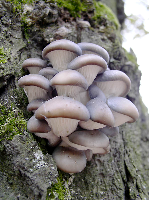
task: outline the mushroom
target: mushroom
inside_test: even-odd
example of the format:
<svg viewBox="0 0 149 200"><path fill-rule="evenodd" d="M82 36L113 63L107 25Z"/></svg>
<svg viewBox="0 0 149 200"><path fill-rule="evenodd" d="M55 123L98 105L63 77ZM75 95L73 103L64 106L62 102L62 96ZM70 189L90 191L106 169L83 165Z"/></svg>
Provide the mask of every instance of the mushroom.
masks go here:
<svg viewBox="0 0 149 200"><path fill-rule="evenodd" d="M28 59L27 59L23 62L22 67L23 69L27 69L30 73L31 74L38 74L38 73L42 68L46 67L46 61L43 60L39 58L30 58Z"/></svg>
<svg viewBox="0 0 149 200"><path fill-rule="evenodd" d="M79 122L79 125L83 128L91 130L95 129L102 128L105 126L114 126L114 117L110 109L106 103L107 102L102 101L100 98L96 97L96 98L90 100L86 105L87 108L90 114L90 120L89 120L86 122Z"/></svg>
<svg viewBox="0 0 149 200"><path fill-rule="evenodd" d="M103 92L105 94L106 98L108 98L112 96L118 96L125 97L128 93L130 89L131 85L131 82L129 78L125 73L118 70L110 70L106 71L102 74L97 75L96 79L94 80L94 84L98 86Z"/></svg>
<svg viewBox="0 0 149 200"><path fill-rule="evenodd" d="M62 136L66 136L70 134L74 131L76 130L79 120L86 121L90 118L90 115L86 107L81 103L80 102L68 97L58 96L55 97L47 101L38 108L35 113L35 117L38 119L44 119L47 121L53 132L53 133L59 137Z"/></svg>
<svg viewBox="0 0 149 200"><path fill-rule="evenodd" d="M125 98L121 97L111 97L107 99L107 104L111 110L113 114L115 120L114 127L116 127L127 122L131 123L137 120L139 116L139 115L138 111L135 105L129 100Z"/></svg>
<svg viewBox="0 0 149 200"><path fill-rule="evenodd" d="M28 74L30 75L26 75L22 77L18 80L18 85L21 87L23 87L26 94L28 98L29 104L32 100L37 99L41 99L46 100L50 98L51 90L50 84L49 80L42 76L43 75L33 74Z"/></svg>
<svg viewBox="0 0 149 200"><path fill-rule="evenodd" d="M98 130L89 131L87 130L84 130L80 131L76 131L71 134L67 137L62 137L62 140L68 145L79 150L83 150L81 151L88 150L92 150L93 154L104 154L108 151L106 149L109 145L109 138L103 133Z"/></svg>
<svg viewBox="0 0 149 200"><path fill-rule="evenodd" d="M97 74L102 73L107 69L107 65L104 59L101 57L97 55L91 54L87 54L79 56L70 62L67 67L69 69L77 70L79 72L85 77L88 83L88 86L90 86L94 80L96 78Z"/></svg>
<svg viewBox="0 0 149 200"><path fill-rule="evenodd" d="M42 99L35 99L33 100L28 104L27 109L29 111L35 112L41 105L42 104L46 101Z"/></svg>
<svg viewBox="0 0 149 200"><path fill-rule="evenodd" d="M45 59L49 59L53 66L53 68L57 70L57 71L61 71L67 69L67 66L69 62L70 62L76 57L82 54L82 50L81 49L78 45L73 42L69 40L63 39L59 40L57 40L51 43L44 48L42 52L42 57Z"/></svg>
<svg viewBox="0 0 149 200"><path fill-rule="evenodd" d="M78 72L77 71L68 69L69 70L64 70L58 73L52 78L50 82L51 86L55 86L57 92L59 96L65 96L73 98L79 101L80 100L79 97L80 92L83 92L87 90L88 86L87 82L83 75Z"/></svg>
<svg viewBox="0 0 149 200"><path fill-rule="evenodd" d="M89 86L88 91L90 98L93 99L97 97L101 99L102 101L106 102L106 98L104 94L100 88L94 84L93 84Z"/></svg>
<svg viewBox="0 0 149 200"><path fill-rule="evenodd" d="M99 130L108 136L112 137L118 135L119 131L119 127L106 127L102 128Z"/></svg>
<svg viewBox="0 0 149 200"><path fill-rule="evenodd" d="M47 139L49 143L49 145L53 147L58 145L60 143L61 139L54 134L53 133L51 130L51 129L48 124L45 120L40 120L36 119L34 115L29 119L29 120L27 124L27 128L29 132L34 133L36 136Z"/></svg>
<svg viewBox="0 0 149 200"><path fill-rule="evenodd" d="M109 60L109 55L107 51L105 49L98 45L91 43L81 42L83 43L78 43L79 46L82 50L82 54L95 54L101 56L108 64Z"/></svg>
<svg viewBox="0 0 149 200"><path fill-rule="evenodd" d="M53 77L54 75L58 73L58 71L51 67L47 67L42 69L41 69L38 74L43 76L49 80L50 81Z"/></svg>
<svg viewBox="0 0 149 200"><path fill-rule="evenodd" d="M57 146L52 155L54 160L55 160L57 167L61 170L65 172L70 174L77 173L81 172L86 166L87 158L86 160L86 155L84 151L80 151L74 148L70 147Z"/></svg>

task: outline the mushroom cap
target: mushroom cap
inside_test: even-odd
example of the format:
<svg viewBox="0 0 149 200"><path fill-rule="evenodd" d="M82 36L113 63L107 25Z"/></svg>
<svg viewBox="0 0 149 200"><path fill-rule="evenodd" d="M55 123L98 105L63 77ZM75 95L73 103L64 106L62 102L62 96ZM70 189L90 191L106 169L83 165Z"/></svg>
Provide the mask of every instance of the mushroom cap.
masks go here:
<svg viewBox="0 0 149 200"><path fill-rule="evenodd" d="M50 85L50 84L49 80L44 77L44 76L36 74L28 74L30 75L26 75L22 77L18 80L18 84L20 87L29 86L36 86L48 91L50 91L51 90Z"/></svg>
<svg viewBox="0 0 149 200"><path fill-rule="evenodd" d="M79 123L78 123L81 128L88 130L93 130L105 127L107 125L102 124L98 122L92 121L94 120L89 119L88 121L79 121Z"/></svg>
<svg viewBox="0 0 149 200"><path fill-rule="evenodd" d="M44 48L42 52L42 56L43 58L47 58L47 54L52 51L57 50L63 50L70 51L78 55L78 56L82 54L82 51L80 47L75 43L69 40L63 39L59 40L57 40L51 43Z"/></svg>
<svg viewBox="0 0 149 200"><path fill-rule="evenodd" d="M35 99L29 103L27 107L27 110L30 111L34 112L36 110L46 101L42 99Z"/></svg>
<svg viewBox="0 0 149 200"><path fill-rule="evenodd" d="M98 74L94 81L94 85L95 83L103 92L107 98L111 96L120 96L125 97L128 93L130 89L131 85L131 82L129 78L124 72L117 70L107 70L102 74Z"/></svg>
<svg viewBox="0 0 149 200"><path fill-rule="evenodd" d="M72 69L76 70L83 67L89 65L93 65L91 66L95 65L99 66L101 69L99 70L101 74L103 72L107 69L107 64L103 58L97 55L91 54L83 54L85 55L81 55L77 57L69 63L67 68L70 69Z"/></svg>
<svg viewBox="0 0 149 200"><path fill-rule="evenodd" d="M102 101L106 102L106 98L104 94L100 88L94 84L93 84L89 86L88 90L90 98L93 99L97 97L101 99Z"/></svg>
<svg viewBox="0 0 149 200"><path fill-rule="evenodd" d="M51 79L50 84L53 85L70 85L79 86L85 89L86 91L88 87L88 86L87 82L83 75L78 72L74 70L68 69L69 70L64 70L58 73Z"/></svg>
<svg viewBox="0 0 149 200"><path fill-rule="evenodd" d="M49 81L56 73L57 75L58 71L51 67L48 67L41 69L38 74L43 76L47 78Z"/></svg>
<svg viewBox="0 0 149 200"><path fill-rule="evenodd" d="M39 58L31 58L27 59L23 62L22 67L24 69L26 69L27 68L30 72L31 73L38 73L38 71L42 68L46 67L47 65L46 66L46 61L43 60ZM33 70L34 71L32 72L32 70L30 70L30 68L37 68L37 70Z"/></svg>
<svg viewBox="0 0 149 200"><path fill-rule="evenodd" d="M98 130L83 130L79 131L76 131L69 135L69 140L74 143L84 146L88 147L89 148L104 148L108 146L109 144L109 138L102 132Z"/></svg>
<svg viewBox="0 0 149 200"><path fill-rule="evenodd" d="M48 124L45 120L42 120L36 119L34 115L28 120L27 127L28 131L34 133L46 133L51 131L51 129Z"/></svg>
<svg viewBox="0 0 149 200"><path fill-rule="evenodd" d="M115 119L115 125L113 126L118 126L126 122L130 122L131 123L137 120L139 116L139 113L135 105L129 100L125 98L121 97L110 97L109 99L108 97L107 104L112 111Z"/></svg>
<svg viewBox="0 0 149 200"><path fill-rule="evenodd" d="M108 63L109 61L109 55L107 51L105 49L98 45L91 43L81 42L83 43L78 43L79 46L82 50L83 55L85 51L85 54L90 54L88 53L94 54L94 53L100 56Z"/></svg>
<svg viewBox="0 0 149 200"><path fill-rule="evenodd" d="M119 131L119 127L106 127L102 128L99 130L108 136L110 136L110 137L118 135Z"/></svg>
<svg viewBox="0 0 149 200"><path fill-rule="evenodd" d="M75 119L79 120L86 121L89 119L90 115L86 107L81 103L71 98L67 97L59 96L57 96L47 101L38 108L35 113L36 118L41 119L50 118L54 118L61 117Z"/></svg>
<svg viewBox="0 0 149 200"><path fill-rule="evenodd" d="M90 119L101 124L103 124L109 126L114 126L114 117L110 109L106 103L107 102L102 101L99 97L95 98L89 101L86 105L86 106L89 111L90 115Z"/></svg>
<svg viewBox="0 0 149 200"><path fill-rule="evenodd" d="M70 174L74 173L78 173L82 171L86 166L86 162L87 162L85 153L84 151L80 151L74 148L70 147L68 147L58 146L54 151L52 155L54 160L55 160L57 167L61 170L67 173L71 173Z"/></svg>

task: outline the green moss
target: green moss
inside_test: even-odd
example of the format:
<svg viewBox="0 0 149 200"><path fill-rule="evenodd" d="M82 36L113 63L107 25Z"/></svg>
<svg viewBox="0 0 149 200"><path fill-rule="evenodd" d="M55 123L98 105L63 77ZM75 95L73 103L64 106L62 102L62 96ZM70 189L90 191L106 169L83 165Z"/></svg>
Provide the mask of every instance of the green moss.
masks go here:
<svg viewBox="0 0 149 200"><path fill-rule="evenodd" d="M47 191L47 195L46 200L55 200L57 198L60 200L64 200L68 199L68 192L66 188L65 188L63 176L59 171L59 177L57 179L57 183L51 185L51 186ZM70 197L69 198L70 200Z"/></svg>
<svg viewBox="0 0 149 200"><path fill-rule="evenodd" d="M115 15L109 7L108 7L104 4L100 2L96 2L95 0L93 1L95 9L93 18L95 21L101 23L99 22L105 21L105 18L108 22L109 21L114 24L114 26L117 28L115 29L119 29L119 25L120 26L118 21Z"/></svg>
<svg viewBox="0 0 149 200"><path fill-rule="evenodd" d="M129 52L125 50L126 55L127 59L136 65L138 69L139 64L138 66L137 59L134 53L130 52Z"/></svg>
<svg viewBox="0 0 149 200"><path fill-rule="evenodd" d="M14 135L21 134L26 130L27 130L27 124L22 113L19 109L15 108L14 109L14 105L12 105L8 107L5 105L0 104L0 142L4 140L12 140L14 136ZM0 145L0 149L2 150L3 149L3 145Z"/></svg>
<svg viewBox="0 0 149 200"><path fill-rule="evenodd" d="M63 7L67 9L68 9L68 10L73 17L80 17L82 12L85 11L87 11L87 4L84 2L80 0L56 0L58 7Z"/></svg>
<svg viewBox="0 0 149 200"><path fill-rule="evenodd" d="M9 50L4 50L4 49L3 45L1 48L0 46L0 64L4 63L2 64L6 63L9 57L10 48Z"/></svg>
<svg viewBox="0 0 149 200"><path fill-rule="evenodd" d="M23 9L22 5L29 4L33 3L34 0L7 0L9 3L10 1L13 7L13 12L16 12L24 10Z"/></svg>

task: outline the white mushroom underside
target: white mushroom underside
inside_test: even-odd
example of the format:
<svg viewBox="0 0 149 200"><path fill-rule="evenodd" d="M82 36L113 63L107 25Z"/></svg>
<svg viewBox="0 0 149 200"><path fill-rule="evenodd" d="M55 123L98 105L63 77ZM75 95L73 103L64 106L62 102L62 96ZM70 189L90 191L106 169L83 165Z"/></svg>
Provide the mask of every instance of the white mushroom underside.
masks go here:
<svg viewBox="0 0 149 200"><path fill-rule="evenodd" d="M58 94L58 96L64 96L74 98L74 99L79 101L79 96L77 99L77 95L80 93L85 91L85 89L81 87L72 85L55 85L56 90Z"/></svg>
<svg viewBox="0 0 149 200"><path fill-rule="evenodd" d="M87 65L82 67L76 70L83 75L87 81L88 82L88 86L90 86L92 84L98 73L100 73L100 71L103 71L103 68L97 65Z"/></svg>
<svg viewBox="0 0 149 200"><path fill-rule="evenodd" d="M117 81L109 81L99 82L95 82L95 86L96 85L102 90L106 97L107 98L111 97L112 96L123 96L123 95L125 92L127 87L125 83L125 82L119 80Z"/></svg>
<svg viewBox="0 0 149 200"><path fill-rule="evenodd" d="M49 99L49 97L47 91L39 87L35 86L31 86L33 85L29 86L24 86L24 90L28 98L29 104L32 100L37 99L41 99L45 100Z"/></svg>
<svg viewBox="0 0 149 200"><path fill-rule="evenodd" d="M38 72L43 68L41 67L37 67L39 66L34 67L36 66L30 67L32 66L28 67L27 68L31 75L32 74L38 74Z"/></svg>
<svg viewBox="0 0 149 200"><path fill-rule="evenodd" d="M102 128L106 126L106 125L98 123L99 122L95 122L90 119L87 121L80 121L79 123L80 127L81 127L88 130L92 130Z"/></svg>
<svg viewBox="0 0 149 200"><path fill-rule="evenodd" d="M61 71L65 70L67 69L67 65L75 58L77 57L77 54L66 50L56 50L49 52L46 56L50 61L54 69L55 69L60 72Z"/></svg>
<svg viewBox="0 0 149 200"><path fill-rule="evenodd" d="M57 118L46 118L46 120L51 128L54 134L58 136L59 138L60 136L63 137L68 136L69 135L76 130L76 129L78 125L79 120L75 119L65 118L59 117Z"/></svg>
<svg viewBox="0 0 149 200"><path fill-rule="evenodd" d="M121 125L127 122L133 122L133 119L130 117L126 115L116 112L112 110L111 110L113 114L115 121L114 127L120 126Z"/></svg>

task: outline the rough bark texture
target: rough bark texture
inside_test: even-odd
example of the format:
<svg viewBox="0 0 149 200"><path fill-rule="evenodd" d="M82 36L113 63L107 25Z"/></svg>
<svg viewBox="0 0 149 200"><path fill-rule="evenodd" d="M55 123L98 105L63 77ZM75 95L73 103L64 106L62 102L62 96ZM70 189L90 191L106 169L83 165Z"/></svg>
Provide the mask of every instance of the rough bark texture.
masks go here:
<svg viewBox="0 0 149 200"><path fill-rule="evenodd" d="M1 97L0 104L0 121L1 125L0 134L0 199L81 199L88 200L96 199L100 200L104 199L111 200L136 200L149 199L148 195L149 187L149 156L148 115L140 97L139 89L141 74L138 68L136 59L133 53L127 53L122 47L122 41L120 33L120 26L117 20L118 17L120 23L124 21L125 16L123 8L123 2L119 0L115 1L101 1L110 6L117 16L114 16L108 7L102 6L98 7L94 0L83 0L82 11L70 9L68 11L68 6L60 7L51 1L35 1L31 4L26 4L22 5L22 10L19 9L19 2L15 5L3 0L0 3L0 72L0 93ZM127 96L136 106L139 110L140 116L139 120L132 124L126 124L120 127L120 132L118 136L110 138L111 150L109 154L103 156L97 155L88 163L84 171L80 173L72 175L66 174L58 170L51 156L52 151L48 146L45 140L37 138L26 131L26 122L31 115L26 110L27 100L23 90L18 87L17 80L26 73L21 68L22 62L26 59L32 57L37 57L41 58L41 50L54 39L66 38L75 42L91 42L99 45L105 48L109 53L110 57L110 61L109 65L110 69L117 69L123 71L130 77L132 84L131 90ZM90 22L91 27L82 29L78 28L77 21L80 18Z"/></svg>

